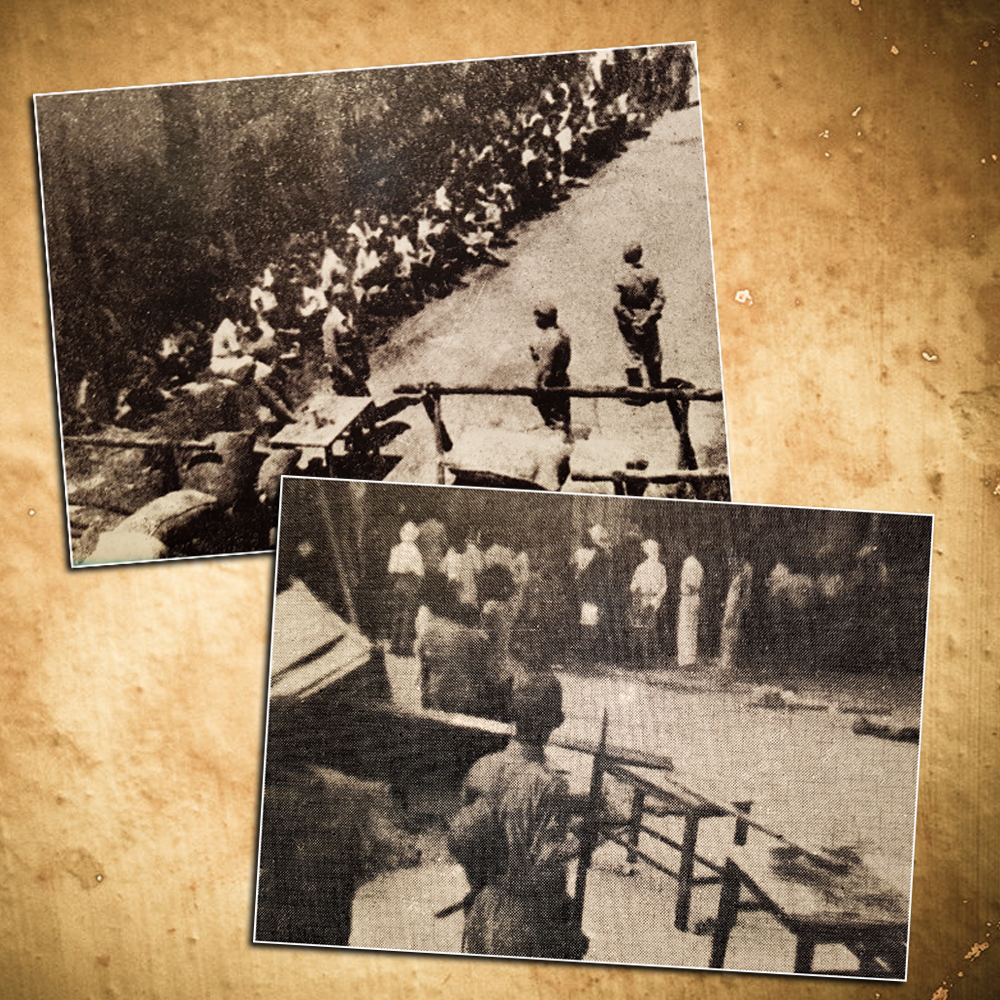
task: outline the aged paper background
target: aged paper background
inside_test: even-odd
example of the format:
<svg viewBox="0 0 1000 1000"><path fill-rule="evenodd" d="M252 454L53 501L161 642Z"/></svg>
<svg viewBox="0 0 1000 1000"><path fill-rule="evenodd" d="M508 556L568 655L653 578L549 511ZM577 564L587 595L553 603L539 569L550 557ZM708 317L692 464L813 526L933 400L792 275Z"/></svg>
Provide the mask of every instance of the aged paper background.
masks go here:
<svg viewBox="0 0 1000 1000"><path fill-rule="evenodd" d="M801 998L988 998L1000 978L998 844L1000 721L996 641L1000 527L1000 252L1000 18L993 3L855 0L563 2L264 2L20 0L7 6L0 49L3 327L3 707L0 731L0 993L11 998L369 996ZM699 53L735 499L923 511L937 514L909 980L901 985L252 947L249 943L272 564L266 557L69 572L67 564L30 99L39 92L691 39Z"/></svg>

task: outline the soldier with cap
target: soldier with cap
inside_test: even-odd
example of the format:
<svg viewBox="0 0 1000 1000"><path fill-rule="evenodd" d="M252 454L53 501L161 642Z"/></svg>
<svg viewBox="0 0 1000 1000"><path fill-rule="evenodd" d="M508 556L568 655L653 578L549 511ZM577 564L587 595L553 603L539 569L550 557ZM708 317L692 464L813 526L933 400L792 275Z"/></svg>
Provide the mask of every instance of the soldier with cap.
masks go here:
<svg viewBox="0 0 1000 1000"><path fill-rule="evenodd" d="M570 425L570 399L568 395L553 395L544 391L549 388L569 386L568 368L571 356L570 337L558 326L556 305L546 302L535 306L534 315L537 329L528 348L536 369L533 401L547 427L568 433Z"/></svg>
<svg viewBox="0 0 1000 1000"><path fill-rule="evenodd" d="M561 684L552 673L543 672L522 676L514 688L511 705L516 734L505 750L483 757L470 769L463 786L463 806L452 825L448 837L449 850L465 869L471 890L464 900L465 919L461 951L471 954L564 959L581 959L589 942L571 918L572 902L566 890L568 865L579 849L570 831L571 797L566 779L552 772L545 759L544 748L551 734L563 721Z"/></svg>
<svg viewBox="0 0 1000 1000"><path fill-rule="evenodd" d="M658 323L663 310L664 299L660 281L656 274L644 268L641 262L643 247L636 241L625 248L623 258L626 266L615 280L620 302L613 309L631 361L630 366L626 368L627 385L639 387L643 385L643 365L646 371L650 386L655 388L661 384L661 352L658 329Z"/></svg>

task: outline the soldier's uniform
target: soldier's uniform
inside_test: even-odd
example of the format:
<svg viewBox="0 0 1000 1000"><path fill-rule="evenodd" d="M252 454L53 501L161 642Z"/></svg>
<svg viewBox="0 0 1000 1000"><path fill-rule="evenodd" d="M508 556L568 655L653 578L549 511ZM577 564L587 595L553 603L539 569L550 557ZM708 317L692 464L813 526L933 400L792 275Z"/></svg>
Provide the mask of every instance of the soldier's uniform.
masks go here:
<svg viewBox="0 0 1000 1000"><path fill-rule="evenodd" d="M535 393L531 398L547 427L568 431L570 424L570 399L568 395L553 396L543 391L548 388L569 386L568 368L571 356L570 338L557 324L557 311L555 306L543 303L534 310L537 328L528 349L536 367Z"/></svg>
<svg viewBox="0 0 1000 1000"><path fill-rule="evenodd" d="M651 388L661 384L661 353L658 326L664 303L664 299L659 276L641 266L642 246L634 243L624 251L623 256L626 266L615 280L620 302L613 309L631 361L626 370L627 382L630 386L643 386L643 366Z"/></svg>
<svg viewBox="0 0 1000 1000"><path fill-rule="evenodd" d="M483 757L472 767L463 784L463 806L449 830L448 848L465 869L471 890L464 901L465 915L462 952L471 954L580 960L587 951L588 940L572 918L572 901L566 892L567 866L576 853L576 840L570 832L571 800L566 779L549 769L543 750L552 730L563 722L561 690L558 680L549 673L528 676L514 691L512 709L517 734L505 750Z"/></svg>

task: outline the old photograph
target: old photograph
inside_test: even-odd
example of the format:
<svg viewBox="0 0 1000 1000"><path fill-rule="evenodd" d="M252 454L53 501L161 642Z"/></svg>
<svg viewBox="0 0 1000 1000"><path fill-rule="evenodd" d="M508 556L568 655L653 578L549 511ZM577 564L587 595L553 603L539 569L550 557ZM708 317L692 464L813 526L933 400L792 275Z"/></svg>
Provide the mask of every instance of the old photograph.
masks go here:
<svg viewBox="0 0 1000 1000"><path fill-rule="evenodd" d="M696 48L687 43L312 74L38 95L35 105L71 563L84 565L273 550L278 482L281 474L729 500L729 477Z"/></svg>
<svg viewBox="0 0 1000 1000"><path fill-rule="evenodd" d="M906 975L932 526L930 515L659 500L624 496L284 477L281 492L254 926L254 942L898 980Z"/></svg>

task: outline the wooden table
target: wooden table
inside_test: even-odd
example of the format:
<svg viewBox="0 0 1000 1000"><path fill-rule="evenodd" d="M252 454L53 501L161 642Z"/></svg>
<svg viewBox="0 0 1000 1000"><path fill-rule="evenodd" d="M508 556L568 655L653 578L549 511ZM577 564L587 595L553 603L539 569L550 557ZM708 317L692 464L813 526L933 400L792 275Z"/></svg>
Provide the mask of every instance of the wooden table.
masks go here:
<svg viewBox="0 0 1000 1000"><path fill-rule="evenodd" d="M334 444L342 440L348 455L359 455L367 452L364 429L374 415L374 400L370 397L356 397L342 396L336 398L332 406L332 418L320 426L305 420L286 425L270 439L270 445L280 448L315 448L323 451L329 475L333 476L334 462Z"/></svg>
<svg viewBox="0 0 1000 1000"><path fill-rule="evenodd" d="M718 914L715 922L710 968L723 968L729 938L741 909L761 909L773 915L796 938L795 973L834 974L812 968L816 944L838 943L849 949L859 960L858 975L875 978L901 979L905 978L908 919L905 891L888 883L865 866L860 874L844 878L839 886L836 878L823 886L780 875L774 868L771 848L779 843L768 837L732 851L724 867ZM740 897L744 888L751 898L741 908Z"/></svg>

